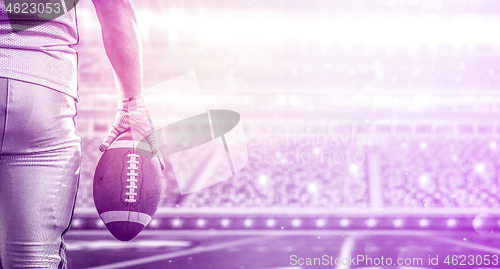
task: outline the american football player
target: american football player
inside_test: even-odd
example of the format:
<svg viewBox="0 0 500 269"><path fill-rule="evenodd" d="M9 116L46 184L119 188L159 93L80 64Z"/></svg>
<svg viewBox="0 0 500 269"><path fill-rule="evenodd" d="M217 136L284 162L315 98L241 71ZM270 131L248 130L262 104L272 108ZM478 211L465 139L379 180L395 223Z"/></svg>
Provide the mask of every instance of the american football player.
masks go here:
<svg viewBox="0 0 500 269"><path fill-rule="evenodd" d="M0 256L2 268L65 268L63 236L70 226L78 185L81 149L81 139L76 135L74 118L77 112L77 54L70 46L78 42L76 11L77 0L0 0ZM120 133L130 129L135 129L148 139L153 151L157 151L153 128L142 95L142 69L141 46L134 9L130 0L92 0L101 25L104 47L115 72L120 99L116 119L99 150L104 151Z"/></svg>

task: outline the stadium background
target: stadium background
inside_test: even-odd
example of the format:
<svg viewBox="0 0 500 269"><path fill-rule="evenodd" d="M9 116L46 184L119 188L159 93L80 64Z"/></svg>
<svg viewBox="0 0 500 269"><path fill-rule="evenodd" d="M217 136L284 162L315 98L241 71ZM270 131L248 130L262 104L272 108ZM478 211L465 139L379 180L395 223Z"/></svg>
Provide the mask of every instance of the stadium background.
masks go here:
<svg viewBox="0 0 500 269"><path fill-rule="evenodd" d="M240 113L247 138L249 162L243 170L228 180L198 192L181 196L171 171L165 172L164 189L159 211L144 233L153 232L176 232L181 239L200 232L238 231L249 234L268 231L278 234L284 231L341 232L388 231L396 235L402 231L415 232L428 231L468 233L494 236L500 226L500 219L497 214L500 203L500 127L499 123L500 41L500 2L492 0L455 1L407 0L316 0L308 1L290 0L248 1L234 0L182 1L143 0L134 2L144 46L145 88L194 70L208 109L230 109ZM81 253L73 254L71 246L89 234L105 230L95 211L92 198L93 173L100 154L98 147L114 118L116 102L113 74L100 40L100 30L90 0L81 0L78 6L80 42L75 48L79 54L80 97L77 127L83 143L82 171L73 224L69 234L70 257L76 267L111 263L110 257L83 262ZM233 265L226 267L187 266L183 268L241 268ZM182 99L171 103L182 109ZM291 265L287 258L281 261L282 266Z"/></svg>

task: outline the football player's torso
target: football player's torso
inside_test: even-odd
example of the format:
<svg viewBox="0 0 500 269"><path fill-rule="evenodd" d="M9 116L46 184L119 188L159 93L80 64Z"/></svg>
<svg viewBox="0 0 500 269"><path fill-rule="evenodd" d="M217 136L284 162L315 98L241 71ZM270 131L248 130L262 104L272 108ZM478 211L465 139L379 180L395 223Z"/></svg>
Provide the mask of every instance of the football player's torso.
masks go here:
<svg viewBox="0 0 500 269"><path fill-rule="evenodd" d="M6 77L21 80L38 84L61 91L76 97L77 82L76 69L77 64L76 53L69 46L77 43L78 37L75 6L79 0L0 0L0 77Z"/></svg>

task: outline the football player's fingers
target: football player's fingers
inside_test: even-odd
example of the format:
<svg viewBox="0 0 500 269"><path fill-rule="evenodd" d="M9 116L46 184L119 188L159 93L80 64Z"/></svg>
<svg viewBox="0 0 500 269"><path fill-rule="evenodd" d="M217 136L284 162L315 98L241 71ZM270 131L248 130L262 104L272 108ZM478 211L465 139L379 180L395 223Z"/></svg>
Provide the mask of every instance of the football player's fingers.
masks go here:
<svg viewBox="0 0 500 269"><path fill-rule="evenodd" d="M143 136L146 140L150 146L151 148L152 153L155 154L158 152L158 145L155 134L154 129L151 129L145 133L143 133Z"/></svg>
<svg viewBox="0 0 500 269"><path fill-rule="evenodd" d="M160 152L155 133L151 116L148 114L147 116L149 124L152 127L151 134L149 137L152 137L152 140L147 142L151 143L149 144L154 144L154 146L156 149L155 153L158 159L161 166L161 170L164 170L165 168L165 164ZM147 110L146 111L147 113Z"/></svg>
<svg viewBox="0 0 500 269"><path fill-rule="evenodd" d="M123 110L119 110L117 114L116 115L114 122L102 144L101 144L99 148L101 152L104 152L119 135L130 129L130 124L129 117L126 116Z"/></svg>
<svg viewBox="0 0 500 269"><path fill-rule="evenodd" d="M153 153L157 152L158 148L154 131L154 128L151 121L148 118L146 114L139 116L131 114L130 117L130 127L132 131L132 133L136 133L141 135L149 144Z"/></svg>
<svg viewBox="0 0 500 269"><path fill-rule="evenodd" d="M157 156L161 166L161 169L164 170L165 166L163 159L160 154L158 145L154 129L150 129L148 132L143 135L146 140L150 146L151 148L152 153Z"/></svg>
<svg viewBox="0 0 500 269"><path fill-rule="evenodd" d="M160 164L162 172L165 168L165 164L163 159L159 152L157 152L156 155Z"/></svg>
<svg viewBox="0 0 500 269"><path fill-rule="evenodd" d="M125 132L127 129L126 127L117 125L113 125L107 135L102 144L100 145L99 150L102 152L104 152L118 136Z"/></svg>
<svg viewBox="0 0 500 269"><path fill-rule="evenodd" d="M104 152L118 136L119 135L116 129L117 128L112 127L112 128L100 146L99 149L101 152Z"/></svg>

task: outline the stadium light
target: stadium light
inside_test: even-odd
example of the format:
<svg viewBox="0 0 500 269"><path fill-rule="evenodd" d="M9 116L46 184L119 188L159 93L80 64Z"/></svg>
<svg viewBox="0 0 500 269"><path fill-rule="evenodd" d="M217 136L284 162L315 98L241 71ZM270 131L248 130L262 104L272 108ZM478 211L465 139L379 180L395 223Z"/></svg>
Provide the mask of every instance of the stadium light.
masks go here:
<svg viewBox="0 0 500 269"><path fill-rule="evenodd" d="M191 14L180 9L172 9L166 15L146 10L137 11L137 16L141 26L140 29L146 38L150 36L149 29L164 30L172 34L170 38L175 40L178 33L193 33L201 44L218 44L222 43L235 44L247 44L251 43L268 44L278 44L290 40L298 40L302 42L314 41L326 44L341 42L345 44L365 44L372 46L397 44L405 46L411 46L415 44L455 44L459 46L489 43L498 43L500 38L489 34L499 28L499 22L478 20L446 21L434 19L412 19L390 16L377 16L367 19L354 19L349 16L342 18L321 18L310 20L302 20L287 16L278 18L263 13L257 20L247 16L235 16L231 13L222 14L215 12L210 12L208 16L202 16ZM98 24L92 23L92 29L99 28ZM411 2L416 0L407 0Z"/></svg>
<svg viewBox="0 0 500 269"><path fill-rule="evenodd" d="M484 223L483 219L481 219L477 218L473 220L473 226L474 228L478 228L482 227Z"/></svg>
<svg viewBox="0 0 500 269"><path fill-rule="evenodd" d="M325 226L326 224L326 220L324 219L318 219L316 222L316 226L320 228Z"/></svg>
<svg viewBox="0 0 500 269"><path fill-rule="evenodd" d="M230 220L228 219L222 219L221 222L221 226L224 228L228 227L230 224Z"/></svg>
<svg viewBox="0 0 500 269"><path fill-rule="evenodd" d="M177 218L173 220L172 221L172 227L177 228L182 226L182 220L181 220Z"/></svg>
<svg viewBox="0 0 500 269"><path fill-rule="evenodd" d="M429 226L430 222L428 219L421 219L419 222L419 226L423 228L425 228Z"/></svg>
<svg viewBox="0 0 500 269"><path fill-rule="evenodd" d="M100 219L98 219L96 223L97 228L103 228L105 226L104 222Z"/></svg>
<svg viewBox="0 0 500 269"><path fill-rule="evenodd" d="M82 224L82 220L80 219L74 219L72 222L71 226L75 228L79 228Z"/></svg>
<svg viewBox="0 0 500 269"><path fill-rule="evenodd" d="M149 224L152 228L156 228L159 227L160 223L161 222L157 219L153 219Z"/></svg>
<svg viewBox="0 0 500 269"><path fill-rule="evenodd" d="M399 228L403 226L404 222L402 219L395 219L393 222L394 227Z"/></svg>
<svg viewBox="0 0 500 269"><path fill-rule="evenodd" d="M250 228L253 224L253 220L251 219L245 219L244 222L244 226L248 228Z"/></svg>
<svg viewBox="0 0 500 269"><path fill-rule="evenodd" d="M302 222L300 219L296 218L294 220L293 218L291 225L292 223L292 226L296 228L300 226Z"/></svg>
<svg viewBox="0 0 500 269"><path fill-rule="evenodd" d="M273 219L268 219L266 222L266 226L270 228L274 227L276 223L277 222Z"/></svg>
<svg viewBox="0 0 500 269"><path fill-rule="evenodd" d="M446 223L447 227L451 228L456 226L457 224L457 220L453 219L448 219Z"/></svg>
<svg viewBox="0 0 500 269"><path fill-rule="evenodd" d="M346 219L342 219L341 221L340 219L340 226L346 228L344 227L348 227L350 224L350 220Z"/></svg>
<svg viewBox="0 0 500 269"><path fill-rule="evenodd" d="M206 220L204 219L198 219L196 224L197 226L197 227L201 228L205 226L206 224Z"/></svg>
<svg viewBox="0 0 500 269"><path fill-rule="evenodd" d="M264 175L260 175L262 176L259 176L258 180L260 184L266 184L267 180L267 177Z"/></svg>
<svg viewBox="0 0 500 269"><path fill-rule="evenodd" d="M371 218L367 220L366 223L367 227L371 228L375 226L376 226L377 222L377 220L372 218Z"/></svg>

